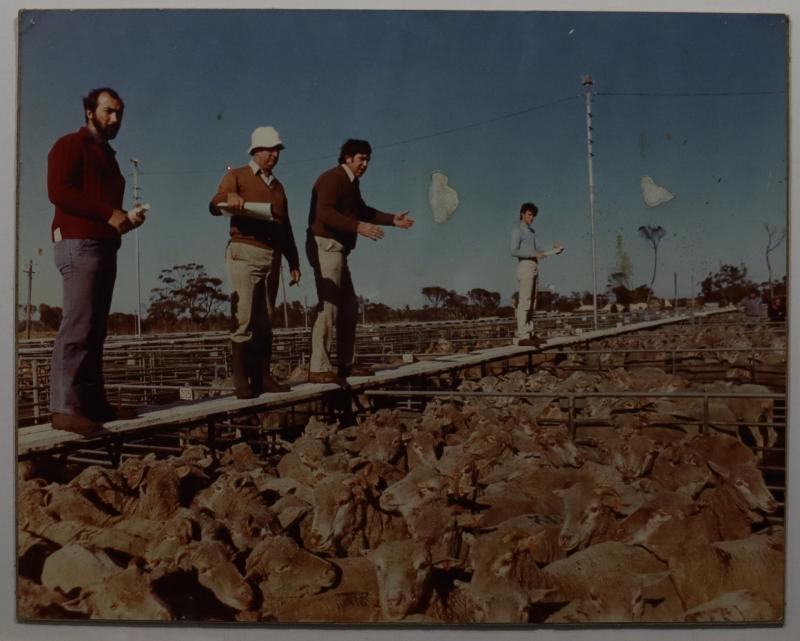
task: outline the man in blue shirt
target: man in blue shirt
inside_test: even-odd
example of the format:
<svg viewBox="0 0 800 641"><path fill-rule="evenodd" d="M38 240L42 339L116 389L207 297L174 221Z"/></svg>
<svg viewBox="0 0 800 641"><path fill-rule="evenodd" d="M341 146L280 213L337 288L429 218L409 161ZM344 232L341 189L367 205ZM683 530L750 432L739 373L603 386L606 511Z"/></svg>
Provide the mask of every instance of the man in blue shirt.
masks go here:
<svg viewBox="0 0 800 641"><path fill-rule="evenodd" d="M517 326L515 341L516 345L538 347L543 341L533 334L534 326L532 313L535 309L538 280L538 262L541 258L563 252L564 246L559 243L554 244L551 250L541 251L537 248L535 232L531 226L538 213L538 208L533 202L526 202L521 205L520 212L520 224L512 231L511 254L518 259L517 274L519 285L518 303L516 312Z"/></svg>

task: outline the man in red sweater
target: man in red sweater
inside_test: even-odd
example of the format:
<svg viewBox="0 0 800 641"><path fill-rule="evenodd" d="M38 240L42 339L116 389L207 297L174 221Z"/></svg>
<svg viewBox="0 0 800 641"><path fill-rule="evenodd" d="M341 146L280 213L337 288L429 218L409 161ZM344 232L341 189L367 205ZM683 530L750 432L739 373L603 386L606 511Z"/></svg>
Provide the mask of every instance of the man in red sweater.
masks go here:
<svg viewBox="0 0 800 641"><path fill-rule="evenodd" d="M138 208L129 212L122 209L125 183L109 141L116 137L122 122L124 103L113 89L101 88L91 91L83 100L86 125L77 132L65 135L56 142L48 156L48 195L56 210L51 228L56 266L62 275L63 295L63 317L54 346L50 376L50 406L53 428L86 434L96 431L105 421L131 417L136 413L112 407L106 399L102 369L103 349L116 274L116 258L122 235L145 222L144 211Z"/></svg>
<svg viewBox="0 0 800 641"><path fill-rule="evenodd" d="M380 225L409 229L415 221L408 217L408 211L395 214L381 212L365 204L360 193L359 180L367 170L371 155L371 146L364 140L348 139L340 150L339 165L323 173L317 180L312 191L306 249L314 273L318 298L317 315L312 332L312 350L309 375L309 382L346 385L346 377L353 375L370 375L372 371L354 367L354 349L358 307L347 259L355 245L357 234L376 241L384 237ZM337 334L336 370L332 362L332 339L334 326Z"/></svg>
<svg viewBox="0 0 800 641"><path fill-rule="evenodd" d="M233 214L230 223L230 238L226 251L226 263L229 279L235 294L234 317L236 327L230 336L235 394L239 398L252 398L264 392L282 392L291 389L273 378L270 371L272 343L271 315L274 307L280 273L281 258L284 254L290 266L291 283L298 283L301 277L298 254L289 218L287 197L282 185L272 172L284 147L277 131L272 127L258 127L252 132L249 152L251 159L247 165L231 170L224 176L210 204L211 215L221 215L223 209ZM269 213L254 219L245 206L247 202L268 205Z"/></svg>

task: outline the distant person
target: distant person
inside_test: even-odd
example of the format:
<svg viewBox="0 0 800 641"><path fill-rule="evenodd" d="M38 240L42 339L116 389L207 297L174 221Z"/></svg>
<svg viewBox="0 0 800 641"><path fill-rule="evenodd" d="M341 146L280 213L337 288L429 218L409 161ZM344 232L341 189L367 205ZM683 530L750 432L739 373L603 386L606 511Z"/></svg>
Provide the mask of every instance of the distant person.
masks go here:
<svg viewBox="0 0 800 641"><path fill-rule="evenodd" d="M230 337L235 397L242 399L252 398L264 392L286 392L291 388L275 380L271 373L272 329L271 319L280 276L281 257L285 256L289 264L291 279L290 284L299 283L301 275L298 254L289 217L287 197L282 185L273 172L284 146L274 127L257 127L252 133L248 152L251 158L248 164L231 170L223 177L210 205L211 215L222 215L221 204L233 214L230 221L230 234L225 257L230 284L234 291L233 317L235 327ZM270 204L267 220L250 217L244 203Z"/></svg>
<svg viewBox="0 0 800 641"><path fill-rule="evenodd" d="M512 230L511 243L511 255L517 258L518 300L516 312L517 327L514 343L521 346L538 347L544 341L534 334L534 323L533 314L535 310L538 287L538 261L547 256L563 252L564 246L559 243L554 244L552 250L540 251L537 246L536 237L532 224L538 213L538 208L533 202L524 202L520 208L520 224Z"/></svg>
<svg viewBox="0 0 800 641"><path fill-rule="evenodd" d="M367 170L371 155L371 146L364 140L348 139L341 148L338 165L322 174L315 183L312 191L306 249L309 260L314 271L318 300L312 332L312 348L309 376L309 382L346 385L346 377L353 375L370 375L371 371L354 365L354 349L358 304L348 264L348 256L355 246L357 234L376 241L384 237L384 232L378 225L393 226L406 230L414 224L407 211L394 214L381 212L365 204L360 193L359 180ZM333 363L332 341L334 326L337 334L336 368Z"/></svg>
<svg viewBox="0 0 800 641"><path fill-rule="evenodd" d="M739 305L740 310L744 312L745 316L745 323L750 325L759 323L762 315L762 301L757 290L755 289L751 289L748 296L741 301Z"/></svg>
<svg viewBox="0 0 800 641"><path fill-rule="evenodd" d="M786 300L784 296L776 295L771 298L768 309L768 315L771 322L782 322L786 320Z"/></svg>
<svg viewBox="0 0 800 641"><path fill-rule="evenodd" d="M103 349L117 268L117 255L122 235L143 224L146 215L141 207L128 212L122 209L125 181L109 142L116 137L123 119L124 103L114 90L106 87L91 91L83 100L85 126L60 138L49 151L47 181L49 198L56 208L51 230L56 265L62 277L63 301L63 316L54 345L50 376L50 406L52 427L85 435L97 431L103 422L136 416L133 410L114 407L107 401L102 368Z"/></svg>

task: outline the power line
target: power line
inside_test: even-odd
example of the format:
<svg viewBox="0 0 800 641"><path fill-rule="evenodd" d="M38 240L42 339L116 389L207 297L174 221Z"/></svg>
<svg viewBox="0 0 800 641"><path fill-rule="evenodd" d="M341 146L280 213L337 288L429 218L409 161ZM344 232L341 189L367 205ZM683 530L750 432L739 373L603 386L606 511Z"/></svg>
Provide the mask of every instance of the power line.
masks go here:
<svg viewBox="0 0 800 641"><path fill-rule="evenodd" d="M785 95L787 91L762 91L758 92L594 92L594 96L627 97L720 97L743 96Z"/></svg>
<svg viewBox="0 0 800 641"><path fill-rule="evenodd" d="M516 111L447 129L402 139L386 143L379 143L371 145L375 149L385 149L446 135L517 117L529 113L573 100L577 100L580 96L576 94L539 104ZM196 170L156 171L140 172L140 175L218 174L219 170ZM338 157L338 153L315 156L291 161L281 162L281 166L285 167Z"/></svg>
<svg viewBox="0 0 800 641"><path fill-rule="evenodd" d="M372 144L374 149L386 149L422 141L451 134L521 116L526 114L581 98L581 94L573 94L522 109L458 126L385 143ZM787 91L742 91L740 92L592 92L593 96L610 97L720 97L786 95ZM203 174L218 175L220 170L216 169L200 170L172 170L140 172L140 175L198 175ZM281 166L285 167L336 158L338 154L334 153L281 162Z"/></svg>
<svg viewBox="0 0 800 641"><path fill-rule="evenodd" d="M578 99L579 95L571 95L559 99L537 105L524 109L495 117L440 131L418 136L380 145L376 145L377 148L387 148L424 140L465 130L520 116L531 112L560 104L569 101Z"/></svg>

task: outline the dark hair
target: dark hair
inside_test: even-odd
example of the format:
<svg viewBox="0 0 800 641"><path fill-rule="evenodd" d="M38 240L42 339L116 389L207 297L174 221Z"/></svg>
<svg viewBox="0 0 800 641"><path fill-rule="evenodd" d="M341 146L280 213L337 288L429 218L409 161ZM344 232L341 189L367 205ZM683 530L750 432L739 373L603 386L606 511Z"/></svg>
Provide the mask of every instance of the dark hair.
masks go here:
<svg viewBox="0 0 800 641"><path fill-rule="evenodd" d="M345 157L353 157L359 153L364 155L371 156L372 149L369 143L365 140L353 139L348 139L341 147L338 161L340 164L345 162Z"/></svg>
<svg viewBox="0 0 800 641"><path fill-rule="evenodd" d="M520 208L520 219L526 211L531 211L534 215L538 214L538 207L534 203L530 202L524 202Z"/></svg>
<svg viewBox="0 0 800 641"><path fill-rule="evenodd" d="M101 87L103 88L94 89L89 92L87 96L83 98L83 103L85 120L88 122L88 117L85 112L88 111L95 112L97 108L98 97L103 93L106 93L121 104L121 110L124 110L124 102L116 91L108 87Z"/></svg>

